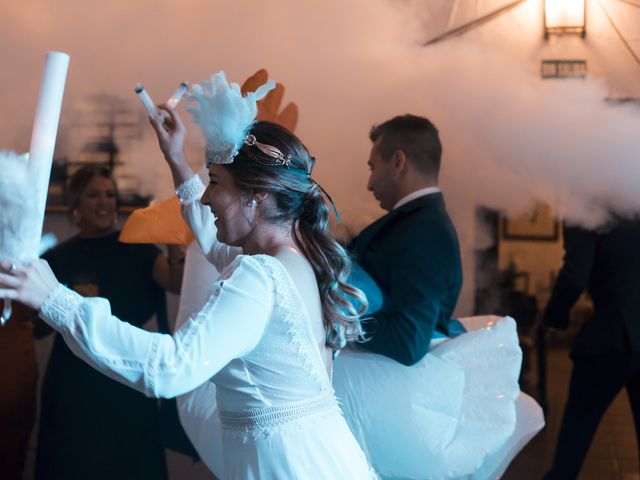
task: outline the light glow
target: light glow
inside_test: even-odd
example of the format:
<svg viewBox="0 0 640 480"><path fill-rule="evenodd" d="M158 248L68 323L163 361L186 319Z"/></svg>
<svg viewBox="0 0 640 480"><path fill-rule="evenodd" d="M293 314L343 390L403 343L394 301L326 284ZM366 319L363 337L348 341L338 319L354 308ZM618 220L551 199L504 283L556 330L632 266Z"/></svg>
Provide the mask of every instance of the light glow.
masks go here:
<svg viewBox="0 0 640 480"><path fill-rule="evenodd" d="M183 96L187 91L189 86L187 82L183 82L171 96L166 103L173 108L176 108Z"/></svg>
<svg viewBox="0 0 640 480"><path fill-rule="evenodd" d="M580 28L584 28L585 22L585 0L545 0L545 28L550 29Z"/></svg>

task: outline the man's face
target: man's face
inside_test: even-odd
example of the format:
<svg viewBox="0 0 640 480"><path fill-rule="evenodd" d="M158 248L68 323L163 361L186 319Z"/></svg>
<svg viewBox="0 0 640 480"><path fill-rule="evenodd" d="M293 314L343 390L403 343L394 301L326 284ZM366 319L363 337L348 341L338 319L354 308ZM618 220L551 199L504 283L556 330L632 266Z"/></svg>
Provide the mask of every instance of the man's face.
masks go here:
<svg viewBox="0 0 640 480"><path fill-rule="evenodd" d="M380 138L373 144L368 162L370 173L367 189L372 192L374 196L379 203L381 208L388 211L392 210L397 200L396 176L391 159L383 159L379 151L382 138Z"/></svg>

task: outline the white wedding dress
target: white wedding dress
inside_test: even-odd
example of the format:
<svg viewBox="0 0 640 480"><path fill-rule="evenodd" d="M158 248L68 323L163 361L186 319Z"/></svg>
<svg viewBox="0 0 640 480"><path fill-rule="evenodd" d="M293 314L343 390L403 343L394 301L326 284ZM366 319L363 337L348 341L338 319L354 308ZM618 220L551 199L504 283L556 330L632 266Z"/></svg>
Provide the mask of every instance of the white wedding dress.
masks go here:
<svg viewBox="0 0 640 480"><path fill-rule="evenodd" d="M216 396L208 400L218 408L216 421L220 428L208 430L208 441L220 452L215 473L225 480L312 479L363 479L376 478L340 411L322 355L314 337L310 316L293 279L280 261L268 255L248 256L216 242L211 214L198 203L203 184L195 176L179 188L185 215L208 257L222 272L220 278L210 287L208 300L198 313L193 315L171 336L141 330L112 317L108 301L98 298L84 298L63 286L57 288L41 308L40 316L60 332L74 353L108 376L153 397L171 397L188 392L211 380L216 386Z"/></svg>
<svg viewBox="0 0 640 480"><path fill-rule="evenodd" d="M471 479L477 480L499 478L515 455L544 425L542 411L533 399L520 392L518 384L521 355L515 323L510 317L475 317L462 320L469 332L455 338L433 340L429 354L414 366L407 367L383 356L356 349L345 349L334 362L333 384L349 427L380 477L386 479L418 480ZM198 204L184 206L183 213L197 235L200 245L194 243L188 247L178 321L179 325L197 311L208 296L211 282L219 276L215 268L203 261L205 250L211 263L217 266L240 251L222 248L210 249L213 239L206 239L207 232L215 232L211 215ZM223 430L217 404L210 400L217 396L215 384L209 382L178 398L178 410L185 430L203 460L215 474L221 475L224 463L219 436ZM347 473L334 478L351 478Z"/></svg>

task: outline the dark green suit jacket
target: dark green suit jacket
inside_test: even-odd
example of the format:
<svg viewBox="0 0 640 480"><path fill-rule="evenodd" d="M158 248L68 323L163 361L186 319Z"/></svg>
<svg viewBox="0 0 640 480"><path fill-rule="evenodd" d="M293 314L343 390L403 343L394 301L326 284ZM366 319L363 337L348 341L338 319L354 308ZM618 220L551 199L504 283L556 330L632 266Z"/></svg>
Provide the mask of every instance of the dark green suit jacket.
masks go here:
<svg viewBox="0 0 640 480"><path fill-rule="evenodd" d="M362 344L364 348L394 359L406 365L413 365L426 354L435 330L449 336L451 316L456 304L462 283L462 271L458 240L455 229L446 211L442 193L438 192L421 197L405 204L382 217L362 231L349 246L355 260L376 282L387 297L386 305L363 323L369 341Z"/></svg>

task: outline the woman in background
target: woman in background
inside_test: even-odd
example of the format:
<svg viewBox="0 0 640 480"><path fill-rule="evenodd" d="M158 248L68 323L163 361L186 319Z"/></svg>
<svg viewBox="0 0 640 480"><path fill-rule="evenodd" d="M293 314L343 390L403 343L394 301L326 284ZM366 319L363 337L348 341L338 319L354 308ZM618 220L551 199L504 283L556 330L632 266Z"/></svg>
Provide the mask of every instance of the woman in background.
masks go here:
<svg viewBox="0 0 640 480"><path fill-rule="evenodd" d="M56 335L43 382L35 474L36 479L167 479L164 450L158 432L158 413L157 402L102 375L74 355L60 335ZM92 165L83 167L74 174L70 183L70 210L73 221L79 228L78 234L45 254L45 258L61 282L85 297L100 296L109 299L113 312L120 320L144 328L152 317L156 316L160 327L166 326L165 290L178 293L182 276L181 253L176 247L170 247L169 260L153 245L119 243L116 227L118 200L117 185L105 166ZM54 331L44 323L38 322L36 333L40 338Z"/></svg>

